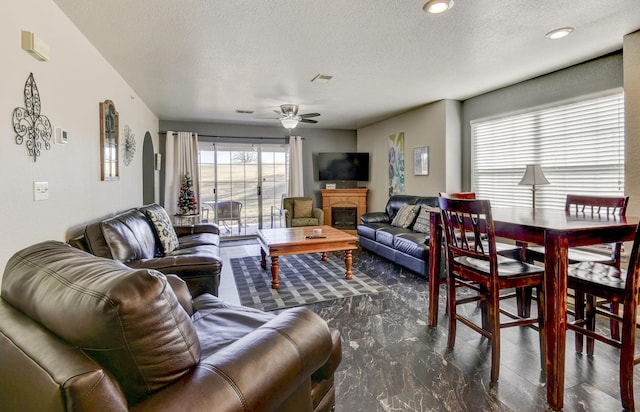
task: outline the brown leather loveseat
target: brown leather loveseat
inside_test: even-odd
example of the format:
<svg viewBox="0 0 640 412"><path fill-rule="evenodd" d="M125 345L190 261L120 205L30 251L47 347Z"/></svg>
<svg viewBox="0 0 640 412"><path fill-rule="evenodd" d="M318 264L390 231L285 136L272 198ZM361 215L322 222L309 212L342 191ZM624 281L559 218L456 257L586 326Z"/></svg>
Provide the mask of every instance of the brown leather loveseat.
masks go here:
<svg viewBox="0 0 640 412"><path fill-rule="evenodd" d="M133 209L87 225L82 236L68 241L71 245L101 257L117 260L131 267L154 269L166 274L175 274L185 280L192 295L197 296L203 293L218 295L219 279L222 263L219 253L219 227L211 223L206 223L184 226L172 226L168 216L162 205L153 204ZM174 233L173 244L168 240Z"/></svg>
<svg viewBox="0 0 640 412"><path fill-rule="evenodd" d="M212 295L204 294L192 299L184 282L178 277L147 269L133 269L113 260L96 257L62 242L46 241L19 251L8 262L3 276L0 305L0 398L2 411L261 411L329 411L334 405L333 375L342 357L339 333L330 330L325 322L310 310L302 308L290 309L276 315L242 307L228 305Z"/></svg>

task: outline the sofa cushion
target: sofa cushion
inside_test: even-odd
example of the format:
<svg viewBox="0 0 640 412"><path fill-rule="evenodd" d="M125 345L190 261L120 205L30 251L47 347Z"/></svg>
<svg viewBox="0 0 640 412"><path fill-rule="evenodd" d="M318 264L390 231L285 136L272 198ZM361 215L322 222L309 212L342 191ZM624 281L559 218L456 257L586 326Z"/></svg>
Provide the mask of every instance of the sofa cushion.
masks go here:
<svg viewBox="0 0 640 412"><path fill-rule="evenodd" d="M391 223L392 226L403 228L407 228L412 225L415 219L420 206L406 204L401 207L398 212L393 219Z"/></svg>
<svg viewBox="0 0 640 412"><path fill-rule="evenodd" d="M394 248L398 251L422 260L428 261L429 257L429 253L428 236L422 233L413 232L409 233L398 234L394 239Z"/></svg>
<svg viewBox="0 0 640 412"><path fill-rule="evenodd" d="M430 213L439 213L439 209L423 205L421 205L415 222L413 228L414 231L427 234L430 233Z"/></svg>
<svg viewBox="0 0 640 412"><path fill-rule="evenodd" d="M178 247L179 241L170 218L165 210L162 206L155 204L145 206L140 209L147 217L151 222L162 248L163 253L166 255L170 253Z"/></svg>
<svg viewBox="0 0 640 412"><path fill-rule="evenodd" d="M60 242L46 241L17 252L7 263L2 281L2 298L57 335L83 350L115 376L122 386L130 405L185 375L200 359L200 349L197 334L187 314L179 303L165 276L159 272L145 269L135 270L113 260L99 258Z"/></svg>
<svg viewBox="0 0 640 412"><path fill-rule="evenodd" d="M138 210L133 209L105 220L100 223L103 237L105 242L108 246L112 258L120 262L126 262L152 258L155 257L158 248L155 234L148 219Z"/></svg>
<svg viewBox="0 0 640 412"><path fill-rule="evenodd" d="M312 211L313 207L311 199L294 199L293 218L312 218Z"/></svg>
<svg viewBox="0 0 640 412"><path fill-rule="evenodd" d="M382 244L391 248L394 248L394 237L399 234L406 233L412 233L411 229L404 228L400 228L391 226L387 226L387 227L379 229L376 233L376 241Z"/></svg>

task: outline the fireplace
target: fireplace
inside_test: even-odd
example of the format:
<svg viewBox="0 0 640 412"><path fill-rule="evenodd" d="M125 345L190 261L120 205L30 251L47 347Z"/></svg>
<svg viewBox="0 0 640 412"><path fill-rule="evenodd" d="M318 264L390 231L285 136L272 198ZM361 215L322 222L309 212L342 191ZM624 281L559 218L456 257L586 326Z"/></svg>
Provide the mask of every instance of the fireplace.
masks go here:
<svg viewBox="0 0 640 412"><path fill-rule="evenodd" d="M367 194L368 190L365 188L353 188L349 189L321 189L322 197L322 208L324 212L325 224L355 234L360 217L367 212Z"/></svg>
<svg viewBox="0 0 640 412"><path fill-rule="evenodd" d="M332 226L338 229L343 230L355 230L357 226L357 207L331 207L331 218Z"/></svg>

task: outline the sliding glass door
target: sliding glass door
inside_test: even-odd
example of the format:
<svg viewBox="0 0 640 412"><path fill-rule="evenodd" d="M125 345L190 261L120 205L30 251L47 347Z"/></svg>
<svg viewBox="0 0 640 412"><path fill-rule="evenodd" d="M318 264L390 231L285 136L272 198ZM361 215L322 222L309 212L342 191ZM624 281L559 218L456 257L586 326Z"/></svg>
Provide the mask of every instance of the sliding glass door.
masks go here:
<svg viewBox="0 0 640 412"><path fill-rule="evenodd" d="M281 212L281 200L285 195L287 186L288 146L280 144L248 144L210 143L200 142L199 147L200 179L200 201L203 213L203 219L216 223L220 226L222 237L239 237L255 235L259 228L278 227L282 225Z"/></svg>

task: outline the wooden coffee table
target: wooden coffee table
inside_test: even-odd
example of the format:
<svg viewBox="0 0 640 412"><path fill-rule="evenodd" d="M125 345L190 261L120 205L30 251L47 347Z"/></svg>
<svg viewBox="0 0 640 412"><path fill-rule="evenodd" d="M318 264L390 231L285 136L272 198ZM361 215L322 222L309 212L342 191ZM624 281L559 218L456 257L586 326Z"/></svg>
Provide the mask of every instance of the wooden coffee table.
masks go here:
<svg viewBox="0 0 640 412"><path fill-rule="evenodd" d="M258 230L258 241L261 247L261 267L266 270L266 256L271 256L272 288L279 289L279 283L278 277L279 267L278 260L279 256L311 253L321 253L323 262L327 260L327 252L336 251L345 251L345 264L346 268L345 277L348 281L352 276L352 250L357 249L356 243L357 237L327 225L323 226L310 226L291 228L282 228ZM313 229L322 229L321 238L308 238L314 235Z"/></svg>

